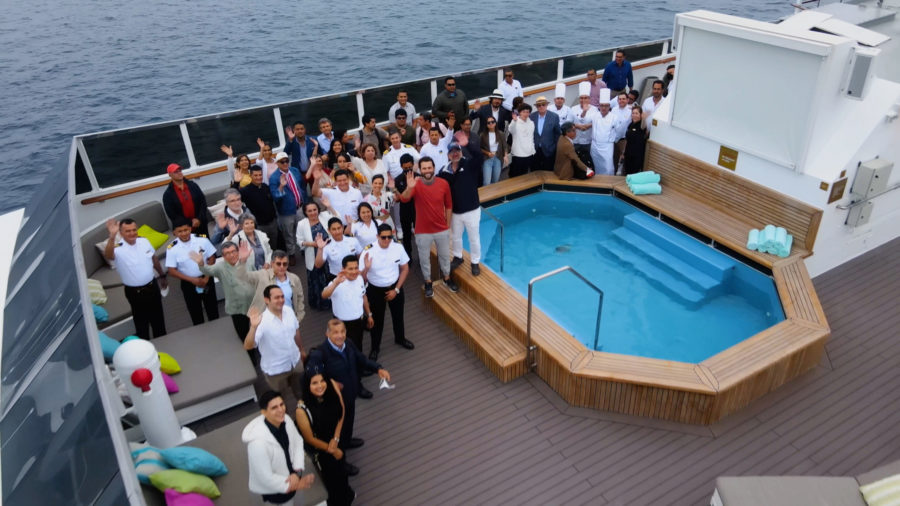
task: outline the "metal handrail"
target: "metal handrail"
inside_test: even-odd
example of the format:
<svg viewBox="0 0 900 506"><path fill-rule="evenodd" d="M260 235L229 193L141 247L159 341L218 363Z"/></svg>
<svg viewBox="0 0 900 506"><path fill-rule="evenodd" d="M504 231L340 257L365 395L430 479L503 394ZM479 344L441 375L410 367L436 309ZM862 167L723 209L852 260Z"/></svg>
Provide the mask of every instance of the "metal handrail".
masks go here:
<svg viewBox="0 0 900 506"><path fill-rule="evenodd" d="M553 276L565 271L570 271L591 288L597 292L599 296L599 300L595 330L594 349L597 349L599 342L599 334L604 292L573 268L567 265L533 278L529 281L528 290L527 326L526 337L526 346L527 352L530 357L529 369L534 369L537 365L534 353L536 347L532 345L531 338L531 327L533 307L533 285L537 282Z"/></svg>
<svg viewBox="0 0 900 506"><path fill-rule="evenodd" d="M863 204L868 201L897 189L900 189L900 184L896 184L887 188L883 191L872 195L863 197L857 200L845 205L837 205L836 208L840 210L847 210L852 208Z"/></svg>
<svg viewBox="0 0 900 506"><path fill-rule="evenodd" d="M504 270L504 225L502 221L487 210L486 208L482 207L483 212L489 216L492 219L497 222L500 228L500 272L502 273Z"/></svg>

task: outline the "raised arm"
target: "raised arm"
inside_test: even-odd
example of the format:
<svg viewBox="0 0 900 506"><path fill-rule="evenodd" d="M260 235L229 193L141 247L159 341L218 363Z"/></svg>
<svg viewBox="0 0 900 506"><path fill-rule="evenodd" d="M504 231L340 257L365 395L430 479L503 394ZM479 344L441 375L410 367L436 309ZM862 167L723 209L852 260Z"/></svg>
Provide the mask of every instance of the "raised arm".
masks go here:
<svg viewBox="0 0 900 506"><path fill-rule="evenodd" d="M114 219L107 219L106 225L109 235L104 251L105 258L111 261L115 261L115 240L119 230L119 223Z"/></svg>
<svg viewBox="0 0 900 506"><path fill-rule="evenodd" d="M248 316L250 320L250 327L248 332L244 339L244 350L250 350L255 349L257 345L255 335L262 318L260 311L257 308L251 307L248 312Z"/></svg>

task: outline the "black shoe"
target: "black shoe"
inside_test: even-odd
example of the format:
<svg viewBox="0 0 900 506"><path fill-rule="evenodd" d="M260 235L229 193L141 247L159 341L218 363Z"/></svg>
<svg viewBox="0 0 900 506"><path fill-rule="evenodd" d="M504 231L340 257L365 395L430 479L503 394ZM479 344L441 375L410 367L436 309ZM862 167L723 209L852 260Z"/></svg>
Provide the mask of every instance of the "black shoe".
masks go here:
<svg viewBox="0 0 900 506"><path fill-rule="evenodd" d="M372 399L373 397L373 393L361 385L357 396L363 399Z"/></svg>
<svg viewBox="0 0 900 506"><path fill-rule="evenodd" d="M480 275L480 268L479 264L472 264L471 267L471 271L472 275L476 276Z"/></svg>
<svg viewBox="0 0 900 506"><path fill-rule="evenodd" d="M459 291L459 286L454 282L452 278L448 278L444 280L444 282L447 287L451 292L455 293Z"/></svg>
<svg viewBox="0 0 900 506"><path fill-rule="evenodd" d="M345 449L355 449L360 447L364 445L365 441L363 439L359 438L351 438L344 446Z"/></svg>
<svg viewBox="0 0 900 506"><path fill-rule="evenodd" d="M415 347L413 343L407 339L403 339L401 340L395 340L395 343L400 346L408 350L413 350Z"/></svg>
<svg viewBox="0 0 900 506"><path fill-rule="evenodd" d="M356 466L350 463L345 461L344 464L344 468L348 476L355 476L359 474L359 468Z"/></svg>
<svg viewBox="0 0 900 506"><path fill-rule="evenodd" d="M368 356L369 359L373 361L377 362L379 355L379 350L372 349L374 350L371 350Z"/></svg>
<svg viewBox="0 0 900 506"><path fill-rule="evenodd" d="M453 257L453 258L450 265L450 271L451 273L457 268L462 265L464 261L462 257Z"/></svg>
<svg viewBox="0 0 900 506"><path fill-rule="evenodd" d="M433 283L429 282L425 284L424 290L424 294L426 298L432 298L434 294L433 289Z"/></svg>

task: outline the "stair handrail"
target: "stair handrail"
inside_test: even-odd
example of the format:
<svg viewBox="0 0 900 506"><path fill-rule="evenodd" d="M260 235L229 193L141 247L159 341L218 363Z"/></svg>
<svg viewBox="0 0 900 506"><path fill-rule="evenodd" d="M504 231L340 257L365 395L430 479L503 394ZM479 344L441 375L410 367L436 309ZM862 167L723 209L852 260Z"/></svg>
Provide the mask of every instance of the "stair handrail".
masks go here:
<svg viewBox="0 0 900 506"><path fill-rule="evenodd" d="M570 266L566 265L533 278L529 281L528 290L527 324L526 337L526 342L527 358L530 363L528 369L533 370L537 365L535 356L536 346L532 345L531 336L531 329L533 306L533 285L538 282L566 271L570 271L577 277L591 288L598 293L599 300L595 330L594 343L594 349L597 349L599 342L599 333L604 293L595 285L575 269Z"/></svg>
<svg viewBox="0 0 900 506"><path fill-rule="evenodd" d="M500 230L500 272L504 272L504 225L502 221L482 206L482 210L485 214L498 223Z"/></svg>

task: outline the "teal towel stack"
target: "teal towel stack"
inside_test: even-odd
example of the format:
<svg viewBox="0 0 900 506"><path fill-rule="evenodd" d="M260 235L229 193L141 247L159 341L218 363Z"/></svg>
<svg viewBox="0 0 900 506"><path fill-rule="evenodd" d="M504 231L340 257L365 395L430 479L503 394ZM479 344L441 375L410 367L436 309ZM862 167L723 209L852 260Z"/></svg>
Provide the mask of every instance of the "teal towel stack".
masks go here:
<svg viewBox="0 0 900 506"><path fill-rule="evenodd" d="M661 194L660 175L652 171L646 171L626 176L626 182L628 185L631 192L636 195L655 194Z"/></svg>
<svg viewBox="0 0 900 506"><path fill-rule="evenodd" d="M772 225L768 225L761 230L753 229L748 232L747 249L776 255L782 258L789 256L793 240L792 235L788 234L785 228Z"/></svg>

